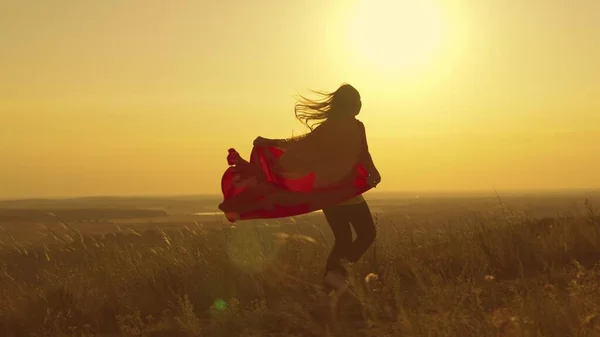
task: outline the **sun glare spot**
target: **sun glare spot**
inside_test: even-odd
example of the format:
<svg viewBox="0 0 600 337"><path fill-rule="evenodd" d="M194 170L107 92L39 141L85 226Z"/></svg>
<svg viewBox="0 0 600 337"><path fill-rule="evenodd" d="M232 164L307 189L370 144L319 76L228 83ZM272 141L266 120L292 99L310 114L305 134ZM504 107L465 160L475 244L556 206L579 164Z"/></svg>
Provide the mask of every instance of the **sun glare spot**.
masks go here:
<svg viewBox="0 0 600 337"><path fill-rule="evenodd" d="M387 73L391 72L404 71L426 64L434 58L443 45L444 34L446 30L441 6L431 0L410 1L406 0L362 0L352 9L347 32L347 43L358 63L370 67L376 67Z"/></svg>
<svg viewBox="0 0 600 337"><path fill-rule="evenodd" d="M216 300L214 304L215 309L219 310L217 311L222 311L226 310L227 306L227 304L224 300L219 298L219 299Z"/></svg>

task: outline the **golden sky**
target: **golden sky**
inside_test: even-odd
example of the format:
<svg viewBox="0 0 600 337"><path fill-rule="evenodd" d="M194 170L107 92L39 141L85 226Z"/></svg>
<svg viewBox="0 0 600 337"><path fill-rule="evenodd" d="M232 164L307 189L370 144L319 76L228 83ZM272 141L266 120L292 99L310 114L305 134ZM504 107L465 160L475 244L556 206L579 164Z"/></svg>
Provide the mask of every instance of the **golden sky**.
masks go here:
<svg viewBox="0 0 600 337"><path fill-rule="evenodd" d="M54 1L4 0L0 5L0 198L60 196L218 193L229 146L247 154L255 136L278 138L304 131L292 114L296 94L309 94L309 89L334 90L345 81L361 90L364 108L360 117L367 127L371 151L384 179L380 191L600 187L600 0L473 0L437 1L433 0L279 1L275 0L171 1L74 0Z"/></svg>

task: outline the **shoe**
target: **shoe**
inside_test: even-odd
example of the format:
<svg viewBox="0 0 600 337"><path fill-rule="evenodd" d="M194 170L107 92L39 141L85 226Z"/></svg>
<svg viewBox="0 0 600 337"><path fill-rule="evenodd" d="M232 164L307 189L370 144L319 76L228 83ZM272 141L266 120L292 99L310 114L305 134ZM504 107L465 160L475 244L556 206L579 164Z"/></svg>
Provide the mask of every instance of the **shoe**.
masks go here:
<svg viewBox="0 0 600 337"><path fill-rule="evenodd" d="M340 273L335 271L328 271L323 280L323 284L325 288L328 292L334 291L339 292L343 292L349 287L349 283L346 277Z"/></svg>
<svg viewBox="0 0 600 337"><path fill-rule="evenodd" d="M341 262L341 266L343 269L343 275L347 278L348 278L349 272L349 270L352 270L354 266L354 263L350 262L346 259L341 259L340 264Z"/></svg>

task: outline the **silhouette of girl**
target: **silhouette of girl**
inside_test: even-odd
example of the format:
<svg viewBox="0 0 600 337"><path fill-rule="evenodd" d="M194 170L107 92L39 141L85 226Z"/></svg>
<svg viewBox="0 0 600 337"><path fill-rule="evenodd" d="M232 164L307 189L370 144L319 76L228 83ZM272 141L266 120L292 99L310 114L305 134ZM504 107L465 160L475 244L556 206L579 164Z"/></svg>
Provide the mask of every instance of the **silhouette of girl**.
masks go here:
<svg viewBox="0 0 600 337"><path fill-rule="evenodd" d="M329 290L337 290L347 287L348 270L344 267L343 261L354 263L360 259L375 240L376 232L373 219L368 205L362 194L340 203L323 209L325 217L335 237L335 243L327 260L323 282L325 287ZM296 117L311 130L311 133L325 125L330 124L354 122L360 125L363 135L364 142L359 160L368 172L367 184L371 187L375 187L381 181L381 176L374 164L367 147L363 124L355 118L360 112L362 105L360 94L355 88L348 84L344 84L332 93L316 92L325 98L321 100L312 100L302 97L300 102L296 104L295 111ZM254 142L254 146L269 145L283 146L281 144L291 140L278 140L259 137ZM331 135L338 140L344 141L344 134ZM356 239L352 240L351 226L355 229ZM324 128L321 130L336 130L333 128Z"/></svg>

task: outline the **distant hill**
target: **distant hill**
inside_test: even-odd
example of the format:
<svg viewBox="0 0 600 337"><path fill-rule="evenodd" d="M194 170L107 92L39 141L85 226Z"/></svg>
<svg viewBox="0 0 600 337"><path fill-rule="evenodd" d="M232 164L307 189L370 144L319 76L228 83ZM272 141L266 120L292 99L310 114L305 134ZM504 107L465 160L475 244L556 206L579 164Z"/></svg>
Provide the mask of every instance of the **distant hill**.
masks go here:
<svg viewBox="0 0 600 337"><path fill-rule="evenodd" d="M0 211L5 210L38 210L47 212L61 210L71 210L78 209L88 211L102 209L105 214L107 210L158 210L166 212L170 215L177 214L186 214L198 212L203 212L218 211L217 205L222 201L220 197L216 196L162 196L134 197L130 196L120 197L116 196L94 197L69 198L57 199L44 199L40 198L32 199L10 200L0 201ZM120 217L122 213L117 213Z"/></svg>
<svg viewBox="0 0 600 337"><path fill-rule="evenodd" d="M64 221L97 221L109 219L133 219L159 217L167 216L166 212L161 210L127 209L113 208L79 208L75 209L0 209L0 222L42 222L55 221L57 217Z"/></svg>

